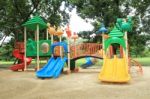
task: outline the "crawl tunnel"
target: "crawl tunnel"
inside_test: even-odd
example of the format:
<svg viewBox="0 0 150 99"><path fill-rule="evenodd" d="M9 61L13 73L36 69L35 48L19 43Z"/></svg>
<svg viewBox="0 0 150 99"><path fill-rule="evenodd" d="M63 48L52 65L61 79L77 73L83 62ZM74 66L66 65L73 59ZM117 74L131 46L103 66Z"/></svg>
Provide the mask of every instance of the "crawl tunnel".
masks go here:
<svg viewBox="0 0 150 99"><path fill-rule="evenodd" d="M57 42L51 45L51 51L53 55L54 53L54 48L57 46L62 46L64 49L65 53L69 52L68 51L67 44L64 42Z"/></svg>

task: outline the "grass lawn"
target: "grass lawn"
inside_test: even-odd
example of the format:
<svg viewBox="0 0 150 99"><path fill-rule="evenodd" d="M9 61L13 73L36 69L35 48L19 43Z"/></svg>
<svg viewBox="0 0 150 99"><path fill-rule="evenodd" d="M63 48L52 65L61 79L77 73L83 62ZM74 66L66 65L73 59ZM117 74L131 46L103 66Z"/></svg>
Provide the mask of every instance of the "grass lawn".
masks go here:
<svg viewBox="0 0 150 99"><path fill-rule="evenodd" d="M137 61L143 66L150 66L150 57L141 57L143 58L139 57L141 58L132 58ZM76 62L77 66L80 66L86 62L85 59L81 59ZM97 60L98 62L94 65L98 66L102 66L103 60Z"/></svg>
<svg viewBox="0 0 150 99"><path fill-rule="evenodd" d="M84 59L80 59L76 61L76 65L79 66L80 66L86 63L86 60ZM102 66L103 60L99 59L95 60L97 61L95 65L96 66Z"/></svg>
<svg viewBox="0 0 150 99"><path fill-rule="evenodd" d="M150 66L150 57L144 57L142 58L132 58L135 60L139 62L139 64L140 62L142 66ZM6 61L8 62L4 61L0 61L0 68L7 68L11 66L13 66L11 65L15 62L11 61ZM81 66L81 65L86 63L86 60L84 59L80 59L76 61L76 66L79 66L77 67ZM95 65L96 66L102 66L103 60L97 59L97 61ZM47 61L42 60L41 62L40 60L40 65L43 66L45 65ZM28 66L32 68L35 67L36 63L35 62L37 61L33 61L31 65L32 66Z"/></svg>
<svg viewBox="0 0 150 99"><path fill-rule="evenodd" d="M132 58L142 64L142 66L150 66L150 57L145 57L141 58Z"/></svg>

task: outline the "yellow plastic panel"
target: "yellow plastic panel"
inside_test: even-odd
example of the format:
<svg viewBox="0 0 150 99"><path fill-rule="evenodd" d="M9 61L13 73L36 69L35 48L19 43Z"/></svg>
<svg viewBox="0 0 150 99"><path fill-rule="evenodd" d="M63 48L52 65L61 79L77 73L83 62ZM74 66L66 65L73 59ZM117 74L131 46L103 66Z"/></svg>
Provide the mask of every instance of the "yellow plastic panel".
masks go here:
<svg viewBox="0 0 150 99"><path fill-rule="evenodd" d="M115 57L112 59L107 59L109 58L104 59L104 61L102 69L99 75L99 79L102 81L111 82L128 82L130 79L130 75L128 73L128 66L126 62L126 59L125 58L121 58L119 59Z"/></svg>

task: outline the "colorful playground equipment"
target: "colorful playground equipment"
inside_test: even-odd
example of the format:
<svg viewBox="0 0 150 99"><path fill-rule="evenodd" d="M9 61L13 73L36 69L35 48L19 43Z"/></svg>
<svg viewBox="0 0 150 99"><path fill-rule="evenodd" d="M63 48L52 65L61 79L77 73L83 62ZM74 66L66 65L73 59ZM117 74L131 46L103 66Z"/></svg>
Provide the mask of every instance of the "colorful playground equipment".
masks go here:
<svg viewBox="0 0 150 99"><path fill-rule="evenodd" d="M12 66L9 68L14 71L18 71L19 69L27 71L27 67L31 62L33 57L34 58L36 59L36 67L37 69L36 76L40 78L51 78L51 77L55 78L59 77L64 67L65 63L67 64L67 73L70 73L72 71L76 71L80 70L76 67L76 60L83 58L87 58L87 62L85 67L92 65L92 63L88 57L103 59L103 66L99 75L99 79L102 81L111 82L128 82L130 79L130 69L132 64L137 65L139 71L142 73L142 69L140 64L134 60L129 57L128 53L127 32L131 31L132 25L131 18L123 19L118 18L115 26L110 33L106 34L107 30L104 25L98 30L97 34L101 33L102 37L102 44L94 43L86 43L76 44L76 40L78 39L78 35L75 33L72 35L69 25L67 27L65 31L67 35L67 43L62 41L62 36L64 32L63 32L58 26L57 31L55 27L51 27L49 23L46 24L42 19L41 17L37 16L36 16L31 19L23 24L24 28L24 42L18 42L18 46L20 46L13 51L13 55L18 59L20 60L20 63ZM40 66L40 57L50 57L50 58L47 63L41 69ZM46 29L46 39L40 39L39 35L39 31ZM27 29L31 31L35 31L34 35L34 39L32 38L27 37ZM54 36L56 36L60 39L56 43L54 40ZM72 43L70 43L70 39L72 39L75 41ZM50 33L51 40L49 40L49 35Z"/></svg>
<svg viewBox="0 0 150 99"><path fill-rule="evenodd" d="M87 69L85 68L90 67L95 64L95 61L92 61L90 57L86 57L85 60L86 58L86 63L80 66L84 69Z"/></svg>
<svg viewBox="0 0 150 99"><path fill-rule="evenodd" d="M141 75L143 75L143 71L142 66L139 62L129 57L129 72L131 75L132 71L132 67L136 73L136 74Z"/></svg>
<svg viewBox="0 0 150 99"><path fill-rule="evenodd" d="M37 67L36 67L38 71L40 67L39 64L40 58L39 60L40 55L43 56L47 56L49 55L50 57L50 53L48 52L50 41L44 42L46 41L41 41L40 43L39 38L39 31L42 30L47 29L47 24L43 21L41 17L37 16L36 16L32 18L23 24L22 26L24 26L24 44L25 54L25 58L28 56L32 57L36 57ZM31 31L35 31L35 42L30 39L27 42L27 29ZM26 69L27 71L27 66L26 62L27 63L25 59L25 71ZM46 32L46 36L47 36L48 36L48 32ZM49 37L47 37L45 37L47 38Z"/></svg>
<svg viewBox="0 0 150 99"><path fill-rule="evenodd" d="M83 44L79 44L75 46L73 45L70 47L70 55L71 69L72 70L76 69L76 63L75 65L76 61L76 60L84 58L89 57L100 59L104 58L103 57L103 56L99 54L99 52L102 48L102 44L94 43L81 43ZM76 54L73 53L75 53L74 48L75 47L76 47Z"/></svg>
<svg viewBox="0 0 150 99"><path fill-rule="evenodd" d="M20 70L24 71L25 63L25 59L27 63L27 66L31 63L32 59L33 58L24 58L24 53L19 53L21 52L17 49L16 49L14 50L13 51L13 56L18 59L18 61L19 63L14 65L10 67L11 70L16 71Z"/></svg>
<svg viewBox="0 0 150 99"><path fill-rule="evenodd" d="M128 70L128 64L129 66L128 59L128 54L127 31L131 31L132 25L131 19L129 18L127 19L117 19L117 21L116 25L113 29L108 35L108 37L106 40L103 36L103 53L104 61L102 69L99 75L99 79L102 81L111 82L128 82L130 79L131 78L129 73ZM108 49L111 45L113 48L113 55L110 55ZM121 51L120 52L120 54L118 56L117 50ZM122 47L122 49L121 50L118 48Z"/></svg>
<svg viewBox="0 0 150 99"><path fill-rule="evenodd" d="M47 24L43 21L41 17L37 16L36 16L34 17L23 24L22 26L24 26L24 42L16 42L15 47L15 49L18 49L19 51L18 53L16 52L17 55L19 55L19 53L23 53L22 57L23 57L22 59L23 65L19 65L15 68L19 67L17 68L22 68L26 71L27 70L27 66L28 66L30 62L29 62L27 57L31 57L35 58L36 57L37 66L36 68L38 71L39 67L39 57L44 57L51 56L51 54L49 50L51 43L50 39L49 41L48 38L48 33L47 31L46 36L47 40L42 39L42 40L38 38L40 38L39 34L39 30L47 29ZM35 33L29 34L32 32L30 31L35 31ZM32 39L30 38L31 36L32 34ZM16 57L15 53L14 56ZM28 28L29 32L27 30ZM30 36L30 37L27 36L31 35ZM20 56L19 59L21 59ZM28 37L28 41L27 39Z"/></svg>
<svg viewBox="0 0 150 99"><path fill-rule="evenodd" d="M53 55L52 56L49 60L48 62L43 68L36 72L36 76L40 78L47 78L52 77L56 78L60 76L58 75L60 75L63 68L67 60L67 57L66 56L62 57L63 56L59 57L54 57L54 55ZM51 48L52 54L54 54L54 48L57 46L62 46L64 48L65 54L68 52L67 48L67 44L63 42L57 42L59 43L55 43L51 45Z"/></svg>
<svg viewBox="0 0 150 99"><path fill-rule="evenodd" d="M80 66L83 68L86 68L91 66L95 64L92 62L90 57L86 57L85 60L86 58L86 63Z"/></svg>
<svg viewBox="0 0 150 99"><path fill-rule="evenodd" d="M39 45L38 43L39 47L39 57L46 57L51 56L51 54L49 50L50 50L51 41L49 40L39 40ZM37 54L37 41L31 40L33 39L28 39L26 45L26 56L29 57L35 57Z"/></svg>

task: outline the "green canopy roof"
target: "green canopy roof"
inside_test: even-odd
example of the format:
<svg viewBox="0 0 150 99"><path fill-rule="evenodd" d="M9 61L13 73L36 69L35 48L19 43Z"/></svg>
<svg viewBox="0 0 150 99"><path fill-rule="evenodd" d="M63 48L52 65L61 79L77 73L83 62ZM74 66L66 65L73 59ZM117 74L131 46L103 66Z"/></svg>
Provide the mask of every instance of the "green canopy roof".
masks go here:
<svg viewBox="0 0 150 99"><path fill-rule="evenodd" d="M33 31L37 29L37 24L39 24L39 29L41 30L47 28L47 25L40 16L36 16L26 22L21 26L24 26L28 28L26 29L32 30L33 30Z"/></svg>
<svg viewBox="0 0 150 99"><path fill-rule="evenodd" d="M115 37L111 37L107 39L106 39L104 43L105 45L104 51L105 50L106 51L108 47L112 44L116 43L121 45L124 49L125 51L126 49L126 47L124 38Z"/></svg>
<svg viewBox="0 0 150 99"><path fill-rule="evenodd" d="M121 32L118 28L114 27L113 29L109 34L110 37L123 37L124 33Z"/></svg>

